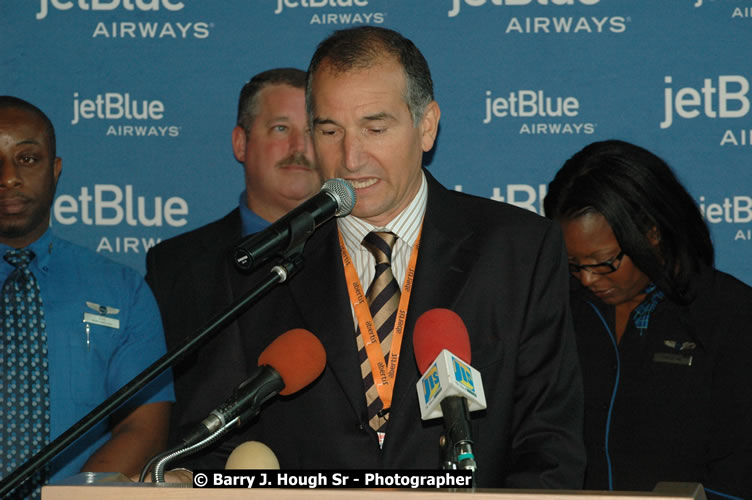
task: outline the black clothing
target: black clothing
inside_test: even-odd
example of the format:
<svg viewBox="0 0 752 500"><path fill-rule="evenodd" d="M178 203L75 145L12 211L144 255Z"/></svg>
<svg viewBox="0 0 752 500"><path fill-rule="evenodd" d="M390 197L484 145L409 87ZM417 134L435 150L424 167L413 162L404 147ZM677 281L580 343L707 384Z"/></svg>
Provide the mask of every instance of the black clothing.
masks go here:
<svg viewBox="0 0 752 500"><path fill-rule="evenodd" d="M588 457L586 489L609 489L606 443L611 460L614 490L652 490L658 481L701 482L706 488L745 498L752 498L752 336L752 288L729 275L707 267L695 279L696 298L689 305L679 305L664 297L650 316L648 326L641 335L631 317L617 350L614 336L614 308L604 304L582 287L572 293L572 305L585 390L585 439ZM592 306L596 305L608 325L608 331ZM608 444L605 439L610 414ZM614 392L613 409L609 410Z"/></svg>
<svg viewBox="0 0 752 500"><path fill-rule="evenodd" d="M488 408L471 414L479 487L580 488L585 457L582 442L582 390L569 308L565 252L558 225L512 206L448 191L428 174L428 200L386 437L382 450L369 424L352 318L335 221L322 225L306 242L303 270L244 312L175 372L178 399L174 411L179 423L195 422L223 401L256 365L259 353L276 337L290 328L306 328L318 336L327 352L327 365L321 377L297 393L268 402L258 418L220 443L217 449L201 451L193 457L206 468L222 467L230 450L244 440L258 440L270 446L283 469L431 469L439 466L439 436L444 426L440 419L421 421L416 387L420 374L414 360L412 333L417 317L436 306L454 309L464 320L471 340L473 365L482 375ZM263 267L247 276L237 273L227 258L227 243L240 232L235 212L221 221L162 243L148 251L148 277L163 314L168 343L203 324L206 319L269 272Z"/></svg>

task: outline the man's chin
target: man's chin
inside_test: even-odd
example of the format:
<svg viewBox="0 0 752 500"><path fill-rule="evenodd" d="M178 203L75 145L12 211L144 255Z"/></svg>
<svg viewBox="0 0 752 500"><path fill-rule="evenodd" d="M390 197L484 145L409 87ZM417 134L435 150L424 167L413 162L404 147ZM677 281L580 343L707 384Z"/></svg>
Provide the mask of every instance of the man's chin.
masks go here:
<svg viewBox="0 0 752 500"><path fill-rule="evenodd" d="M281 186L280 192L285 198L302 202L308 199L320 191L321 184L317 178L306 176L305 178L297 177L286 179L283 186Z"/></svg>
<svg viewBox="0 0 752 500"><path fill-rule="evenodd" d="M31 237L38 233L39 236L44 233L49 226L49 220L32 218L27 214L22 217L18 217L0 216L0 238L6 240L22 240Z"/></svg>
<svg viewBox="0 0 752 500"><path fill-rule="evenodd" d="M0 224L0 236L7 239L11 239L20 238L28 234L30 230L25 222L26 221L14 222L8 222L7 220L3 220Z"/></svg>

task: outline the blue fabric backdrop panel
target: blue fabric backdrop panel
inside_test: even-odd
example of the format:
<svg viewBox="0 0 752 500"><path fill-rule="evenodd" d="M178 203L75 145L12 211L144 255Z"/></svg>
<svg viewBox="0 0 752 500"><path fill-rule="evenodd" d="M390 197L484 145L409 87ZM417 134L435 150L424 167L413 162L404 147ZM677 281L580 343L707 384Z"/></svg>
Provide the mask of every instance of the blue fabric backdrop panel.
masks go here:
<svg viewBox="0 0 752 500"><path fill-rule="evenodd" d="M716 266L752 284L752 124L749 49L752 38L752 0L403 0L225 0L221 2L161 0L5 0L0 3L0 92L23 97L44 109L56 125L63 169L51 222L60 234L144 272L145 251L156 242L214 220L235 207L243 187L242 167L233 159L230 143L239 90L253 74L272 67L293 66L305 69L317 43L334 30L367 23L397 29L416 42L430 62L442 115L439 137L428 168L448 187L517 204L540 213L547 183L567 158L592 141L616 137L642 145L668 160L704 211L717 248Z"/></svg>

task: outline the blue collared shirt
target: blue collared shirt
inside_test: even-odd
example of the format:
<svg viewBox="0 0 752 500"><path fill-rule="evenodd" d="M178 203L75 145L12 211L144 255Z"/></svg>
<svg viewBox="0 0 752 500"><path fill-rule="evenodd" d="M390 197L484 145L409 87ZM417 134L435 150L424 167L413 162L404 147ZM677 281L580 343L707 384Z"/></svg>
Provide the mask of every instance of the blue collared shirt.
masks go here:
<svg viewBox="0 0 752 500"><path fill-rule="evenodd" d="M254 212L247 206L246 191L243 191L240 196L239 203L239 208L241 219L241 228L243 237L256 233L268 227L271 223L262 218Z"/></svg>
<svg viewBox="0 0 752 500"><path fill-rule="evenodd" d="M48 344L50 391L51 440L56 438L165 353L165 343L161 320L155 299L142 277L135 270L109 260L99 254L56 237L50 229L42 237L27 247L36 254L29 266L39 285L43 303ZM85 462L110 437L109 426L106 420L98 424L55 458L51 464L51 482L77 474ZM175 401L170 372L166 372L153 381L126 404L136 406L149 402ZM4 282L14 268L1 257L11 248L0 243L0 282ZM83 320L86 313L90 314L88 326Z"/></svg>

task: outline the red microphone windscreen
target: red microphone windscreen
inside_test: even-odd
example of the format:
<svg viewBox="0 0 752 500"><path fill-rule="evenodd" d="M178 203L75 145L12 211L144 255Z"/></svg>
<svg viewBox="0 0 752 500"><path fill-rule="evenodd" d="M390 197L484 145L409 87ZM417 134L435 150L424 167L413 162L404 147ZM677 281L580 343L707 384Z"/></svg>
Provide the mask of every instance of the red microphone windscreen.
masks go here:
<svg viewBox="0 0 752 500"><path fill-rule="evenodd" d="M471 362L471 350L468 332L463 320L454 312L448 309L440 308L434 308L423 313L416 321L413 336L413 345L416 361L420 372L424 373L444 348L468 364Z"/></svg>
<svg viewBox="0 0 752 500"><path fill-rule="evenodd" d="M278 337L259 355L258 366L268 365L275 369L280 375L285 383L285 387L279 394L288 395L296 392L311 383L323 372L326 362L326 354L323 346L318 338L308 330L302 329L291 329Z"/></svg>

